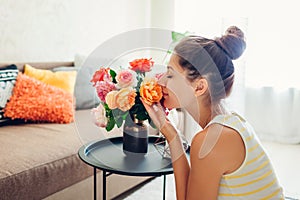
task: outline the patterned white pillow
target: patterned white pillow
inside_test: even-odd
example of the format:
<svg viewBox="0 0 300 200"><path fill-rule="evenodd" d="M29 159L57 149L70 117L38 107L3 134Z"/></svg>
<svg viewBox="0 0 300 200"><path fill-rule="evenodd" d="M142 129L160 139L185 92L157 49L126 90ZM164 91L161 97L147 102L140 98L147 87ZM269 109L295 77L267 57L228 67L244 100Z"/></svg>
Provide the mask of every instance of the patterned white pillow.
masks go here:
<svg viewBox="0 0 300 200"><path fill-rule="evenodd" d="M4 124L8 121L10 120L10 119L3 116L4 112L4 109L12 94L13 89L18 75L18 70L16 65L10 65L6 67L0 69L0 126Z"/></svg>

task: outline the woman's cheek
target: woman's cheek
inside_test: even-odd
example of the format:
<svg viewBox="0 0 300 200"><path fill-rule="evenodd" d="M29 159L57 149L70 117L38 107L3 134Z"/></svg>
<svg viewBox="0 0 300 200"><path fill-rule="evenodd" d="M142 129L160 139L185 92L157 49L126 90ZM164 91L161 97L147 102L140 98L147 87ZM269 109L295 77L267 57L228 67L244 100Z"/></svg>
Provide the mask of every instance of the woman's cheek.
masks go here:
<svg viewBox="0 0 300 200"><path fill-rule="evenodd" d="M163 101L163 106L171 110L171 109L175 108L179 108L181 107L179 102L177 96L175 95L171 92L168 92L170 93L166 96L165 97Z"/></svg>
<svg viewBox="0 0 300 200"><path fill-rule="evenodd" d="M167 103L174 108L185 108L190 105L188 104L194 103L193 101L195 96L193 94L193 90L190 86L185 83L183 83L181 84L173 85L173 87L168 88L169 92L168 99Z"/></svg>

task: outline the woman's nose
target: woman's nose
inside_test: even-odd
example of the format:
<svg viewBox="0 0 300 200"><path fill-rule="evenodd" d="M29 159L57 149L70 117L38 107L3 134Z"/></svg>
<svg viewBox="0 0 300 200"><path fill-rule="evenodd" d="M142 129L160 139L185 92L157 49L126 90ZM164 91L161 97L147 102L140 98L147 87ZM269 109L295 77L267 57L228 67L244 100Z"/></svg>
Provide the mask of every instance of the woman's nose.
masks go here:
<svg viewBox="0 0 300 200"><path fill-rule="evenodd" d="M158 84L165 87L166 85L167 80L166 75L166 73L163 73L158 79Z"/></svg>

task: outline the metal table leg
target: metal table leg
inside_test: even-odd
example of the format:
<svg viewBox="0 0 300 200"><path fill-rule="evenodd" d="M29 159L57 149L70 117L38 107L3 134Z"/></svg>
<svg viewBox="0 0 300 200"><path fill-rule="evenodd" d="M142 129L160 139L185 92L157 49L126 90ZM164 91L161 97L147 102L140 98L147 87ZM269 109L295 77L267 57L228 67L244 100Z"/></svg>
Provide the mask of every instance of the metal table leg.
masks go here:
<svg viewBox="0 0 300 200"><path fill-rule="evenodd" d="M104 170L102 170L103 176L103 181L102 179L103 187L103 198L101 199L106 200L106 177L111 175L113 173L108 173ZM94 168L94 200L98 199L97 198L97 168ZM163 175L163 200L167 199L166 198L166 175Z"/></svg>
<svg viewBox="0 0 300 200"><path fill-rule="evenodd" d="M165 196L166 189L166 175L163 175L163 200L165 200L165 199L166 194Z"/></svg>
<svg viewBox="0 0 300 200"><path fill-rule="evenodd" d="M103 200L106 200L106 177L107 175L105 170L103 170Z"/></svg>
<svg viewBox="0 0 300 200"><path fill-rule="evenodd" d="M94 200L98 199L97 198L97 168L94 167Z"/></svg>

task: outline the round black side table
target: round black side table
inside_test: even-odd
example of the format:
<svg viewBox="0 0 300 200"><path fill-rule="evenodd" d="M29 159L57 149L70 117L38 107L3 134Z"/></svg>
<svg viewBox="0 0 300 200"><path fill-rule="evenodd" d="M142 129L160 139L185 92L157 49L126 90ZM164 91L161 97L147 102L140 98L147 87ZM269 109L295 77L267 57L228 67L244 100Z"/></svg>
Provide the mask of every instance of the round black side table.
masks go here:
<svg viewBox="0 0 300 200"><path fill-rule="evenodd" d="M147 155L141 156L126 156L123 152L123 137L115 137L93 142L83 146L79 149L78 154L82 161L94 168L94 199L98 198L97 197L97 192L96 177L97 169L101 169L103 172L103 200L107 199L106 198L106 177L112 174L116 174L132 176L163 176L163 199L165 199L166 175L174 173L173 171L171 159L167 158L163 158L162 156L154 145L159 137L157 136L149 136L148 151Z"/></svg>

